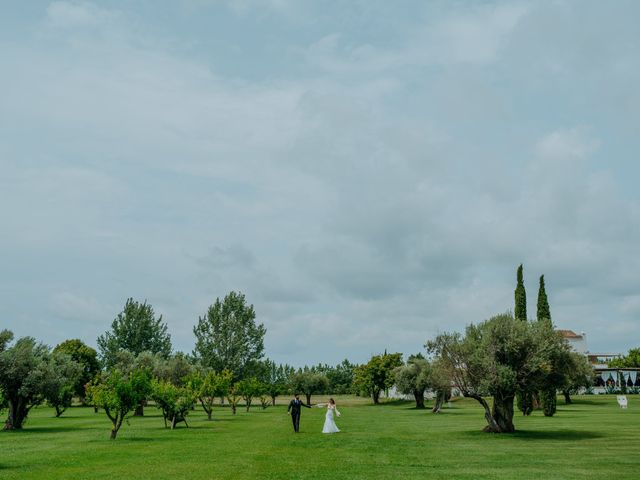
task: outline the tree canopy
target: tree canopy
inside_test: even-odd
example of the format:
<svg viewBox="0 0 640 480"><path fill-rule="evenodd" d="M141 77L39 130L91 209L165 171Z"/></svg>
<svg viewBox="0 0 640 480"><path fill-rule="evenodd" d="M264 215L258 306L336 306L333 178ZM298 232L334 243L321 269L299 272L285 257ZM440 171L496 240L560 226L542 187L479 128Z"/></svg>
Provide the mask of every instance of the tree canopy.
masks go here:
<svg viewBox="0 0 640 480"><path fill-rule="evenodd" d="M516 319L510 314L502 314L476 325L472 324L467 327L464 336L458 333L446 333L427 343L426 347L442 361L451 373L453 383L465 397L474 398L484 407L487 424L485 431L496 432L513 432L515 428L513 422L513 405L516 392L526 387L539 390L549 386L549 382L562 379L563 366L570 354L570 349L566 342L544 322L532 323ZM484 396L490 396L494 399L491 409Z"/></svg>
<svg viewBox="0 0 640 480"><path fill-rule="evenodd" d="M264 337L267 329L261 324L257 324L255 320L256 316L253 305L246 305L245 295L231 291L221 302L218 297L214 304L210 306L206 314L198 319L198 323L193 330L196 337L196 343L193 355L201 364L217 371L228 370L232 372L235 380L247 378L255 374L264 351Z"/></svg>
<svg viewBox="0 0 640 480"><path fill-rule="evenodd" d="M167 325L162 320L162 314L157 319L152 306L146 302L140 303L130 298L126 301L123 311L119 313L112 323L111 330L98 337L97 342L103 364L107 368L115 364L117 353L122 350L127 350L136 356L145 351L160 355L165 358L169 357L172 349L171 338L167 330Z"/></svg>

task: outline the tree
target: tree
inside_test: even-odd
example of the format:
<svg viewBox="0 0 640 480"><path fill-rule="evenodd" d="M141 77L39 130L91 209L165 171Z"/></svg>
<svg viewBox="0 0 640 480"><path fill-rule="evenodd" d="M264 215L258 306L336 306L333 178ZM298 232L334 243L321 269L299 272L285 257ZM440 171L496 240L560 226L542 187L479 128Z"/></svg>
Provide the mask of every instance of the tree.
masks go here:
<svg viewBox="0 0 640 480"><path fill-rule="evenodd" d="M13 339L13 334L5 329L0 334L0 388L8 408L8 416L5 423L4 430L22 429L23 425L27 418L29 411L44 400L42 385L44 385L50 372L49 365L49 349L44 344L38 343L32 337L24 337L17 340L13 346L8 347L9 342Z"/></svg>
<svg viewBox="0 0 640 480"><path fill-rule="evenodd" d="M236 384L230 388L227 394L227 399L230 406L232 410L232 415L236 415L237 411L237 407L242 397L239 392L238 384Z"/></svg>
<svg viewBox="0 0 640 480"><path fill-rule="evenodd" d="M440 359L437 358L430 363L429 380L430 387L435 393L434 405L432 409L432 413L440 413L444 402L448 401L451 397L451 380L452 376L449 367Z"/></svg>
<svg viewBox="0 0 640 480"><path fill-rule="evenodd" d="M185 380L194 368L185 354L181 352L179 352L166 359L159 359L155 366L154 375L157 378L168 382L177 387L181 387L185 385Z"/></svg>
<svg viewBox="0 0 640 480"><path fill-rule="evenodd" d="M546 387L539 392L539 396L545 416L552 416L556 413L558 379L551 378L546 382ZM552 328L552 323L549 304L545 288L544 275L541 275L539 281L539 287L537 303L537 322L545 322L549 328Z"/></svg>
<svg viewBox="0 0 640 480"><path fill-rule="evenodd" d="M265 389L264 385L257 378L253 377L248 379L244 379L238 382L235 387L236 392L244 399L247 413L249 411L254 397L259 397L264 394Z"/></svg>
<svg viewBox="0 0 640 480"><path fill-rule="evenodd" d="M509 314L502 314L476 325L471 324L466 329L465 335L446 333L427 343L428 350L437 356L451 374L453 383L461 392L463 396L475 399L483 406L487 423L485 431L498 433L514 431L513 416L513 405L516 392L524 386L538 390L544 387L550 373L562 367L556 363L565 357L564 353L569 351L569 347L563 339L547 325L541 322L531 323L517 320ZM493 404L491 408L483 396L492 396Z"/></svg>
<svg viewBox="0 0 640 480"><path fill-rule="evenodd" d="M219 297L209 308L206 314L198 319L198 323L194 328L196 343L193 355L203 365L218 371L226 369L232 372L235 381L249 377L254 374L258 363L263 356L265 328L262 324L255 324L255 313L253 305L246 305L245 295L231 291L221 303Z"/></svg>
<svg viewBox="0 0 640 480"><path fill-rule="evenodd" d="M352 393L353 388L354 372L355 367L347 358L335 367L328 370L326 374L330 384L329 391L334 394L345 394Z"/></svg>
<svg viewBox="0 0 640 480"><path fill-rule="evenodd" d="M116 361L117 353L122 350L126 350L136 356L145 351L157 354L164 358L168 358L172 351L171 338L167 330L167 325L162 320L162 314L156 319L153 307L145 302L140 303L130 298L126 301L123 311L112 321L111 330L98 337L97 342L103 364L107 368L112 367Z"/></svg>
<svg viewBox="0 0 640 480"><path fill-rule="evenodd" d="M410 356L405 365L399 366L394 370L396 386L399 392L407 395L412 394L415 399L417 409L425 409L424 398L425 392L429 386L430 366L428 361L420 355L415 356Z"/></svg>
<svg viewBox="0 0 640 480"><path fill-rule="evenodd" d="M165 380L153 379L151 386L151 396L158 408L162 411L165 427L168 427L167 421L169 421L171 429L174 429L178 423L183 422L188 427L186 418L195 401L195 394L191 389L177 386L170 382Z"/></svg>
<svg viewBox="0 0 640 480"><path fill-rule="evenodd" d="M593 368L585 356L577 352L570 352L570 360L566 368L566 374L561 385L558 387L562 392L566 404L572 404L571 394L577 393L582 389L586 389L593 386L594 376L594 372Z"/></svg>
<svg viewBox="0 0 640 480"><path fill-rule="evenodd" d="M118 369L114 369L95 379L87 389L87 393L92 403L104 410L112 425L110 438L115 439L119 430L128 414L133 410L151 393L151 377L148 371L143 369L135 369L125 374Z"/></svg>
<svg viewBox="0 0 640 480"><path fill-rule="evenodd" d="M329 386L329 382L326 375L323 373L315 372L309 369L305 370L300 369L290 377L290 388L295 393L305 393L307 406L311 404L311 396L314 394L321 394L326 392Z"/></svg>
<svg viewBox="0 0 640 480"><path fill-rule="evenodd" d="M546 321L551 322L551 316L550 309L546 292L545 288L544 275L541 275L539 281L539 288L537 304L537 321Z"/></svg>
<svg viewBox="0 0 640 480"><path fill-rule="evenodd" d="M79 398L82 403L84 403L85 391L85 385L91 381L96 376L100 370L100 365L97 356L96 350L88 346L79 339L69 339L57 345L53 350L53 354L58 354L60 353L69 355L73 361L77 363L81 366L82 370L73 388L73 394Z"/></svg>
<svg viewBox="0 0 640 480"><path fill-rule="evenodd" d="M83 373L83 366L75 361L67 354L54 352L50 357L48 364L42 364L42 367L46 368L46 373L43 374L44 382L41 386L44 397L49 405L55 409L56 417L60 417L65 410L71 406L73 397L75 393L77 384Z"/></svg>
<svg viewBox="0 0 640 480"><path fill-rule="evenodd" d="M276 397L286 392L286 391L290 376L294 373L293 367L286 365L277 365L268 359L265 363L265 375L262 380L265 385L266 390L265 393L271 398L271 402L274 407L276 404Z"/></svg>
<svg viewBox="0 0 640 480"><path fill-rule="evenodd" d="M227 370L220 372L216 372L212 370L204 370L200 369L193 372L185 378L185 383L194 393L196 397L200 402L207 416L208 420L212 419L213 406L217 397L223 397L227 395L232 384L233 373Z"/></svg>
<svg viewBox="0 0 640 480"><path fill-rule="evenodd" d="M527 320L527 310L526 293L523 280L523 266L521 263L517 270L517 283L515 291L515 304L514 315L515 319L526 322ZM522 385L517 394L517 405L524 415L530 415L533 410L534 404L534 391L528 385Z"/></svg>
<svg viewBox="0 0 640 480"><path fill-rule="evenodd" d="M627 355L621 358L617 358L609 362L609 367L614 368L640 368L640 348L633 348L629 350Z"/></svg>
<svg viewBox="0 0 640 480"><path fill-rule="evenodd" d="M514 314L515 318L522 321L526 321L527 319L526 293L523 280L523 266L521 263L517 270L517 285L515 291L515 307Z"/></svg>
<svg viewBox="0 0 640 480"><path fill-rule="evenodd" d="M402 365L402 353L387 354L386 352L382 355L374 355L367 364L361 365L355 368L354 377L354 386L359 392L372 396L374 404L378 404L381 392L385 391L393 386L395 380L394 369Z"/></svg>

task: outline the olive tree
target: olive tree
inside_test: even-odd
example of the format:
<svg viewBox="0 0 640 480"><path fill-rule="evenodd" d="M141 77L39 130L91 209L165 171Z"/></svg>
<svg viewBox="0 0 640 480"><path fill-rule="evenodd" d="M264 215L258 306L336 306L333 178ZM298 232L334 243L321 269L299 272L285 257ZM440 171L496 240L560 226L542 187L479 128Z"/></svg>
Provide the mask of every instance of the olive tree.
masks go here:
<svg viewBox="0 0 640 480"><path fill-rule="evenodd" d="M71 406L73 397L76 392L76 388L78 381L82 375L83 367L68 355L60 353L53 353L50 357L44 382L42 386L43 395L49 405L54 408L56 417L60 417L65 410Z"/></svg>
<svg viewBox="0 0 640 480"><path fill-rule="evenodd" d="M307 406L311 404L311 396L314 394L322 394L327 392L329 385L329 380L325 374L308 370L302 370L300 369L290 377L290 389L295 393L305 393Z"/></svg>
<svg viewBox="0 0 640 480"><path fill-rule="evenodd" d="M442 361L451 373L453 382L464 396L477 400L484 408L487 425L484 430L490 432L513 432L515 428L513 422L515 394L525 387L540 389L547 387L545 381L552 370L557 359L563 357L562 353L570 350L565 341L547 324L540 322L533 323L516 319L510 314L502 314L476 325L472 324L467 327L464 336L458 333L446 333L427 343L426 347ZM484 396L492 396L494 405L490 406Z"/></svg>
<svg viewBox="0 0 640 480"><path fill-rule="evenodd" d="M57 345L53 350L53 354L66 354L75 362L81 366L81 374L78 376L73 388L73 394L79 398L83 404L85 401L85 385L91 381L100 371L100 365L97 356L97 351L78 339L69 339Z"/></svg>
<svg viewBox="0 0 640 480"><path fill-rule="evenodd" d="M4 426L4 430L13 430L22 428L30 410L44 401L43 386L51 372L49 361L49 349L44 344L38 343L32 337L24 337L17 340L12 346L8 346L14 335L10 332L5 330L0 333L0 388L8 409L8 416Z"/></svg>
<svg viewBox="0 0 640 480"><path fill-rule="evenodd" d="M429 386L430 366L428 361L420 355L416 356L410 356L405 365L398 367L394 370L395 378L395 384L398 391L406 395L413 395L415 400L417 409L425 409L424 397L425 392Z"/></svg>

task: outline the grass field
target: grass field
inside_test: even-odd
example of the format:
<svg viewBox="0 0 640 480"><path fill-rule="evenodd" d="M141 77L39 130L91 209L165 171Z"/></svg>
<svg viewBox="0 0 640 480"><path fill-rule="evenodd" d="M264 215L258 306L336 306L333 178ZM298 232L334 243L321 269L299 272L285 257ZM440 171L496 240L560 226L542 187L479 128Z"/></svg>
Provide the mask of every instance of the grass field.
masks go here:
<svg viewBox="0 0 640 480"><path fill-rule="evenodd" d="M321 435L324 409L303 409L300 434L294 435L284 406L270 407L266 411L257 407L247 414L243 409L234 417L227 408L216 409L213 421L207 421L201 409L193 412L189 420L190 428L164 430L162 418L154 407L148 407L144 418L133 418L123 425L116 441L109 441L110 423L103 413L95 414L91 408L74 407L59 418L53 418L52 410L47 408L33 410L24 429L17 432L0 432L0 478L5 479L187 479L383 479L408 478L449 479L640 479L640 397L629 397L629 410L620 410L613 396L579 396L573 405L560 405L556 417L546 419L539 411L526 418L515 416L517 433L500 435L481 433L484 422L481 407L469 400L459 400L439 415L413 409L411 403L397 402L374 406L355 398L337 398L342 415L337 424L344 431L334 435ZM313 402L324 400L314 396Z"/></svg>

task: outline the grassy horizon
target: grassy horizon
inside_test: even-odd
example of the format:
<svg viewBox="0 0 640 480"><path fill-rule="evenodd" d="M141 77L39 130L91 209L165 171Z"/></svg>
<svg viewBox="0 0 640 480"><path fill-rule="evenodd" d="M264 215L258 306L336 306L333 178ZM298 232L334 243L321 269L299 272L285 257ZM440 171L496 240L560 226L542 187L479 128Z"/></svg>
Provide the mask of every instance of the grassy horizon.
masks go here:
<svg viewBox="0 0 640 480"><path fill-rule="evenodd" d="M426 410L416 410L411 402L397 401L375 406L366 399L351 397L335 397L342 414L337 423L342 432L334 435L321 434L325 409L303 409L300 434L294 435L286 408L288 397L279 397L277 406L262 410L257 406L247 413L241 408L234 417L228 408L217 408L210 422L200 408L189 415L189 428L165 429L159 411L151 406L146 408L144 417L134 417L124 424L115 441L109 440L110 424L103 412L96 415L90 407L72 407L60 418L54 418L52 408L37 408L32 411L23 431L0 432L0 478L13 479L108 479L120 478L265 479L369 479L397 478L488 479L536 479L542 476L555 479L637 478L640 473L640 397L629 396L629 409L620 410L613 395L576 397L574 405L559 404L556 417L546 418L538 411L528 418L515 414L515 434L488 434L481 431L484 425L482 408L473 400L459 399L437 416ZM329 397L312 397L314 403L324 401Z"/></svg>

